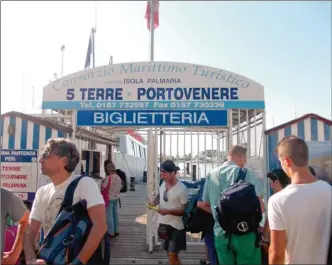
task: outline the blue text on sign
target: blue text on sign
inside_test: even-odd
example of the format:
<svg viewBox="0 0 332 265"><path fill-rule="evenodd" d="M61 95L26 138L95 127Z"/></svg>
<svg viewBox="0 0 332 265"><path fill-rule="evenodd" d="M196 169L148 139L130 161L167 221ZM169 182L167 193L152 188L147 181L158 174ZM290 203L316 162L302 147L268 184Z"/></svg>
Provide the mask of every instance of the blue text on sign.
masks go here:
<svg viewBox="0 0 332 265"><path fill-rule="evenodd" d="M238 100L238 88L234 87L230 88L210 87L205 88L201 87L181 88L183 87L169 88L158 88L151 87L147 88L137 88L137 96L136 100L145 100L143 99L152 100ZM118 101L123 100L123 88L79 88L79 100L96 100L100 101L104 100L109 101ZM66 98L68 100L75 100L75 88L68 88Z"/></svg>
<svg viewBox="0 0 332 265"><path fill-rule="evenodd" d="M167 110L163 111L159 110L123 110L115 111L99 110L101 111L93 110L78 110L77 115L77 126L129 126L150 127L155 126L170 127L199 126L203 127L208 126L227 126L228 124L227 110L208 110L204 111L200 110L173 110L175 111Z"/></svg>
<svg viewBox="0 0 332 265"><path fill-rule="evenodd" d="M25 163L29 163L36 162L37 160L37 151L35 150L16 150L6 149L2 149L0 152L1 158L1 162L10 162Z"/></svg>

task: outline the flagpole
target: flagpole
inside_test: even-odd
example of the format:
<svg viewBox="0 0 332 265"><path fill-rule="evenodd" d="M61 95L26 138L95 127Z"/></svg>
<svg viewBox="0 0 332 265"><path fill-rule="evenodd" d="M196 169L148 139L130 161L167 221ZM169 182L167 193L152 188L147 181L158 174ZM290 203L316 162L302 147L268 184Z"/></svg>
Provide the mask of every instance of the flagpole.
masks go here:
<svg viewBox="0 0 332 265"><path fill-rule="evenodd" d="M147 173L148 183L148 200L154 200L153 195L156 189L151 187L154 187L155 180L154 177L156 173L158 150L155 145L157 145L157 138L158 136L157 129L155 129L155 137L153 137L153 130L151 127L148 131L147 139L148 141L148 152L152 151L152 154L149 154L147 163L148 163ZM147 1L150 6L150 61L153 62L154 60L154 5L153 1ZM152 252L154 245L153 239L154 229L150 229L148 225L147 228L148 238L149 253ZM152 212L148 210L148 224L152 222Z"/></svg>
<svg viewBox="0 0 332 265"><path fill-rule="evenodd" d="M150 61L153 62L154 60L154 20L155 8L155 4L153 0L150 1ZM159 136L160 137L159 142L160 148L159 146L160 152L161 153L162 153L162 131L160 131ZM159 160L160 164L161 164L163 159L161 154ZM155 133L155 134L157 138L157 130ZM151 136L152 134L152 129L150 129L151 131ZM152 140L151 138L150 141Z"/></svg>
<svg viewBox="0 0 332 265"><path fill-rule="evenodd" d="M93 45L92 49L93 48L92 52L93 58L93 69L95 66L95 37L97 30L97 4L95 4L95 24L93 29L92 30L93 41Z"/></svg>
<svg viewBox="0 0 332 265"><path fill-rule="evenodd" d="M61 77L63 77L64 63L64 55L65 45L62 45L60 50L61 50L62 55L61 66Z"/></svg>
<svg viewBox="0 0 332 265"><path fill-rule="evenodd" d="M95 34L97 31L97 4L95 4L95 28L94 26L95 30Z"/></svg>
<svg viewBox="0 0 332 265"><path fill-rule="evenodd" d="M91 35L92 33L92 49L93 65L93 69L95 66L95 31L96 33L95 28L92 28Z"/></svg>
<svg viewBox="0 0 332 265"><path fill-rule="evenodd" d="M150 2L150 61L153 62L154 60L154 12L155 14L154 1L152 0L148 2Z"/></svg>

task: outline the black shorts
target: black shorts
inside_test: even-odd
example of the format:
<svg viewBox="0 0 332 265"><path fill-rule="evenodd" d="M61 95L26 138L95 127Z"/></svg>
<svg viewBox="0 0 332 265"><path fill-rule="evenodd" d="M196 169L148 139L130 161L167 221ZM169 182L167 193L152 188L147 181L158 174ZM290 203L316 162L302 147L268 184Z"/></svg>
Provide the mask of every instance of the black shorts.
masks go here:
<svg viewBox="0 0 332 265"><path fill-rule="evenodd" d="M163 245L163 249L167 251L167 252L178 253L183 250L186 250L186 232L183 228L183 230L178 230L172 227L169 239L161 239L162 245Z"/></svg>

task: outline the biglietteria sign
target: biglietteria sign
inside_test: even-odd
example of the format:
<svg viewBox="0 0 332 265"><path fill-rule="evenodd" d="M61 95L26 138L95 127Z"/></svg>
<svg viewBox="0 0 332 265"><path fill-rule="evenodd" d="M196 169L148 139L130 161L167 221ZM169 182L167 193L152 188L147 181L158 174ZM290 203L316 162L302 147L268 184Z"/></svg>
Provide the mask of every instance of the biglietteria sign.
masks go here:
<svg viewBox="0 0 332 265"><path fill-rule="evenodd" d="M256 82L247 78L228 71L200 65L174 62L139 62L110 65L88 69L58 79L44 87L42 107L46 109L97 109L128 110L132 109L153 110L196 109L215 110L235 108L250 109L261 109L265 108L263 86Z"/></svg>
<svg viewBox="0 0 332 265"><path fill-rule="evenodd" d="M208 110L204 111L200 110L146 110L148 111L140 110L120 110L116 111L96 110L78 110L77 115L77 126L109 126L114 127L118 126L137 127L177 127L188 126L193 127L197 126L202 127L211 127L216 126L220 127L227 126L228 124L227 110Z"/></svg>

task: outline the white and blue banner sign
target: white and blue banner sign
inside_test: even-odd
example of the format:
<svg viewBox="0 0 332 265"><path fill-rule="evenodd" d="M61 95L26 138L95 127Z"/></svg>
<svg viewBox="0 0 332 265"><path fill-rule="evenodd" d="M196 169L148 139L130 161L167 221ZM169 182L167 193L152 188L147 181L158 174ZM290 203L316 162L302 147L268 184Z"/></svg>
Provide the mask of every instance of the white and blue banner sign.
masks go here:
<svg viewBox="0 0 332 265"><path fill-rule="evenodd" d="M20 197L25 200L32 200L36 191L37 187L38 165L38 154L37 150L2 149L0 152L1 156L1 187L11 190Z"/></svg>
<svg viewBox="0 0 332 265"><path fill-rule="evenodd" d="M42 107L46 109L107 109L118 110L129 109L159 110L194 109L264 109L264 87L256 82L243 76L224 70L201 65L175 62L136 62L103 66L89 69L74 73L58 79L44 87Z"/></svg>
<svg viewBox="0 0 332 265"><path fill-rule="evenodd" d="M217 126L219 127L228 125L227 110L175 110L171 111L151 110L113 110L109 111L105 110L77 110L77 126L121 126L132 127L136 126L145 127L191 127L195 126L208 127Z"/></svg>

